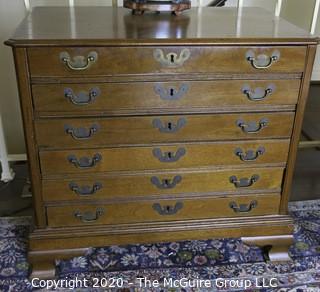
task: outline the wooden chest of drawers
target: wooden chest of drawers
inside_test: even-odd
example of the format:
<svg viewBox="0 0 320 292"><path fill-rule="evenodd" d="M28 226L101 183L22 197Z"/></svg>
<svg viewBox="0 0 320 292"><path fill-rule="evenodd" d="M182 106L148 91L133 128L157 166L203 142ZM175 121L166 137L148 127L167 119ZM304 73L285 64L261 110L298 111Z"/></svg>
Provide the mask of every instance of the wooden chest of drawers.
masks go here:
<svg viewBox="0 0 320 292"><path fill-rule="evenodd" d="M290 24L263 11L245 8L241 17L232 9L209 9L198 11L194 9L177 18L163 14L159 15L133 16L125 9L87 8L72 9L62 8L35 9L19 27L14 37L6 43L13 46L22 108L34 196L36 227L30 236L29 258L33 265L33 275L53 276L53 260L83 253L91 246L218 237L242 237L244 242L273 247L269 255L270 259L286 259L286 250L292 239L292 220L287 214L287 206L295 159L317 40ZM86 26L86 19L93 19L90 28ZM227 21L224 25L217 23L216 18ZM240 30L252 25L256 30ZM238 22L243 26L234 28L233 24ZM260 26L254 27L255 20Z"/></svg>

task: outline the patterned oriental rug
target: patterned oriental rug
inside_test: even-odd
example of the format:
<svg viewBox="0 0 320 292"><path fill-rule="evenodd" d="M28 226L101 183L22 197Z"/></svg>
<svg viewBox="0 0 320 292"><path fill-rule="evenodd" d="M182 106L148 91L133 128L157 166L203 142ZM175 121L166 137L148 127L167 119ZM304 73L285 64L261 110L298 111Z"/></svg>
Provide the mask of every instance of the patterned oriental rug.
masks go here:
<svg viewBox="0 0 320 292"><path fill-rule="evenodd" d="M282 263L264 263L260 248L246 246L238 239L218 239L202 241L189 241L142 245L114 246L91 249L86 256L77 257L67 261L59 261L56 266L58 278L54 281L28 280L29 266L26 259L27 239L31 218L0 218L0 291L68 291L72 290L81 291L123 291L127 292L144 291L186 291L270 291L289 292L294 291L309 292L320 291L320 200L290 203L290 211L295 220L295 242L290 251L292 262Z"/></svg>

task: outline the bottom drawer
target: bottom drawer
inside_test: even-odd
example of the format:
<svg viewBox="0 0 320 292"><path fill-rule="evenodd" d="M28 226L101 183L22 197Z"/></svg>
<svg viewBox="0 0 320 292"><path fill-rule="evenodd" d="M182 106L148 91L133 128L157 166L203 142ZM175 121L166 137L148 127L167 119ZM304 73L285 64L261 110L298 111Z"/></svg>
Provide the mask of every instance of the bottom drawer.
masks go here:
<svg viewBox="0 0 320 292"><path fill-rule="evenodd" d="M214 218L243 216L266 215L277 214L279 208L280 194L267 194L265 195L231 196L224 196L220 197L166 200L152 200L132 202L122 202L106 204L91 204L75 205L53 206L47 207L48 227L79 226L89 224L118 224L163 221Z"/></svg>
<svg viewBox="0 0 320 292"><path fill-rule="evenodd" d="M168 195L170 197L183 194L185 196L190 194L203 193L209 194L216 193L238 193L242 191L254 193L274 192L280 192L283 174L283 168L269 167L271 168L259 168L224 170L207 171L199 170L185 171L179 170L168 172L163 171L149 174L128 174L108 175L104 176L100 175L85 177L74 176L57 179L46 179L42 181L42 192L44 201L48 202L59 201L74 201L110 199Z"/></svg>

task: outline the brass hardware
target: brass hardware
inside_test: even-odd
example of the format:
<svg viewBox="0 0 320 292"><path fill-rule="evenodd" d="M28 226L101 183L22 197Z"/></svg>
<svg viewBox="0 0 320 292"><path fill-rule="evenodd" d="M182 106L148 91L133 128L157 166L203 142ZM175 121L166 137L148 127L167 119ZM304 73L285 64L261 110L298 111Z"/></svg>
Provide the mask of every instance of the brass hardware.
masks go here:
<svg viewBox="0 0 320 292"><path fill-rule="evenodd" d="M80 187L77 183L73 182L70 182L69 186L70 190L76 193L77 195L82 196L89 196L95 194L98 190L102 189L102 184L98 182L94 183L92 187L85 185Z"/></svg>
<svg viewBox="0 0 320 292"><path fill-rule="evenodd" d="M258 69L266 69L272 66L272 64L280 60L280 52L277 50L274 51L271 56L267 56L266 54L259 54L256 58L255 54L256 55L254 51L253 50L249 50L246 54L246 60L250 63L253 68Z"/></svg>
<svg viewBox="0 0 320 292"><path fill-rule="evenodd" d="M153 149L153 153L154 157L159 158L157 159L161 162L174 162L178 161L181 157L185 155L186 151L185 148L181 147L176 152L176 153L170 151L162 153L162 150L159 148L155 148Z"/></svg>
<svg viewBox="0 0 320 292"><path fill-rule="evenodd" d="M90 138L98 131L99 127L98 125L94 124L88 129L82 127L78 128L73 128L72 126L66 125L64 127L66 133L70 135L71 135L72 138L76 140L85 140Z"/></svg>
<svg viewBox="0 0 320 292"><path fill-rule="evenodd" d="M241 178L238 180L236 176L231 176L229 179L231 184L232 183L237 188L244 188L252 186L253 184L259 180L259 175L255 174L249 179L247 178Z"/></svg>
<svg viewBox="0 0 320 292"><path fill-rule="evenodd" d="M240 148L236 148L234 153L243 161L246 162L256 161L258 157L264 154L265 152L265 148L263 147L259 147L256 151L252 150L249 150L245 152Z"/></svg>
<svg viewBox="0 0 320 292"><path fill-rule="evenodd" d="M82 92L83 91L80 92L76 95L71 88L65 88L64 91L64 96L71 102L75 105L87 105L93 103L98 96L99 96L101 92L99 88L95 87L95 88L90 89L88 93Z"/></svg>
<svg viewBox="0 0 320 292"><path fill-rule="evenodd" d="M60 60L70 69L74 71L82 71L88 69L91 65L97 61L98 57L98 56L97 52L93 51L92 51L86 56L88 57L82 56L75 56L71 58L68 52L61 52L60 55Z"/></svg>
<svg viewBox="0 0 320 292"><path fill-rule="evenodd" d="M236 202L230 202L229 206L234 212L239 213L247 213L251 211L253 209L257 207L258 203L256 200L252 200L249 205L244 204L240 204L239 207Z"/></svg>
<svg viewBox="0 0 320 292"><path fill-rule="evenodd" d="M99 218L100 217L104 214L104 209L102 208L97 208L95 213L89 211L82 213L80 211L76 211L74 212L74 216L80 220L81 222L85 223L89 223L96 222Z"/></svg>
<svg viewBox="0 0 320 292"><path fill-rule="evenodd" d="M258 125L255 124L255 122L249 122L247 123L240 119L236 121L236 125L245 133L248 134L252 134L260 132L263 128L267 127L269 121L265 118L264 118L260 120Z"/></svg>
<svg viewBox="0 0 320 292"><path fill-rule="evenodd" d="M179 118L176 124L175 124L172 122L163 123L160 119L154 119L152 123L154 128L158 128L161 133L175 133L180 129L185 126L187 122L185 118Z"/></svg>
<svg viewBox="0 0 320 292"><path fill-rule="evenodd" d="M151 183L157 187L159 189L170 189L174 188L177 184L181 182L182 178L180 175L176 175L178 176L174 176L174 177L172 180L168 179L164 179L160 180L159 178L155 176L151 177Z"/></svg>
<svg viewBox="0 0 320 292"><path fill-rule="evenodd" d="M69 155L67 158L68 161L76 167L80 169L86 169L94 167L96 164L102 160L102 156L98 153L96 153L92 158L86 157L82 157L79 159L74 155Z"/></svg>
<svg viewBox="0 0 320 292"><path fill-rule="evenodd" d="M177 202L174 206L168 205L161 206L159 203L154 203L152 207L155 211L156 211L161 215L172 215L176 214L179 210L183 208L183 203L181 202Z"/></svg>
<svg viewBox="0 0 320 292"><path fill-rule="evenodd" d="M249 85L244 85L241 91L242 91L242 93L246 95L249 100L254 101L261 101L265 99L266 99L266 97L270 95L274 92L276 88L274 84L270 84L266 89L264 89L260 87L254 88L256 89L251 89Z"/></svg>
<svg viewBox="0 0 320 292"><path fill-rule="evenodd" d="M155 60L159 62L162 66L170 68L174 68L182 66L184 62L188 60L191 54L190 50L186 48L184 48L180 53L179 55L173 52L171 52L165 55L162 49L155 49L153 53Z"/></svg>
<svg viewBox="0 0 320 292"><path fill-rule="evenodd" d="M181 98L188 90L189 88L188 84L185 83L184 82L178 90L172 87L170 87L166 89L160 84L156 84L154 87L154 89L155 93L159 95L161 99L166 100L177 100Z"/></svg>

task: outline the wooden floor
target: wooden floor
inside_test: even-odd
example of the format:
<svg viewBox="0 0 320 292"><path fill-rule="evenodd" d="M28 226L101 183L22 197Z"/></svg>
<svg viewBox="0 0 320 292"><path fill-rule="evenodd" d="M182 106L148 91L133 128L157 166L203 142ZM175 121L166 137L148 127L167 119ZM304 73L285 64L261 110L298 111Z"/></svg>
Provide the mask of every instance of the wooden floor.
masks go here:
<svg viewBox="0 0 320 292"><path fill-rule="evenodd" d="M303 200L320 199L320 149L313 148L311 149L304 149L299 150L293 184L293 188L291 197L291 201ZM32 202L31 198L21 198L21 194L26 184L28 173L26 164L19 164L14 166L14 169L16 173L16 178L8 184L0 183L0 216L17 216L32 215ZM311 87L303 128L305 135L301 139L320 139L320 84L313 84Z"/></svg>

